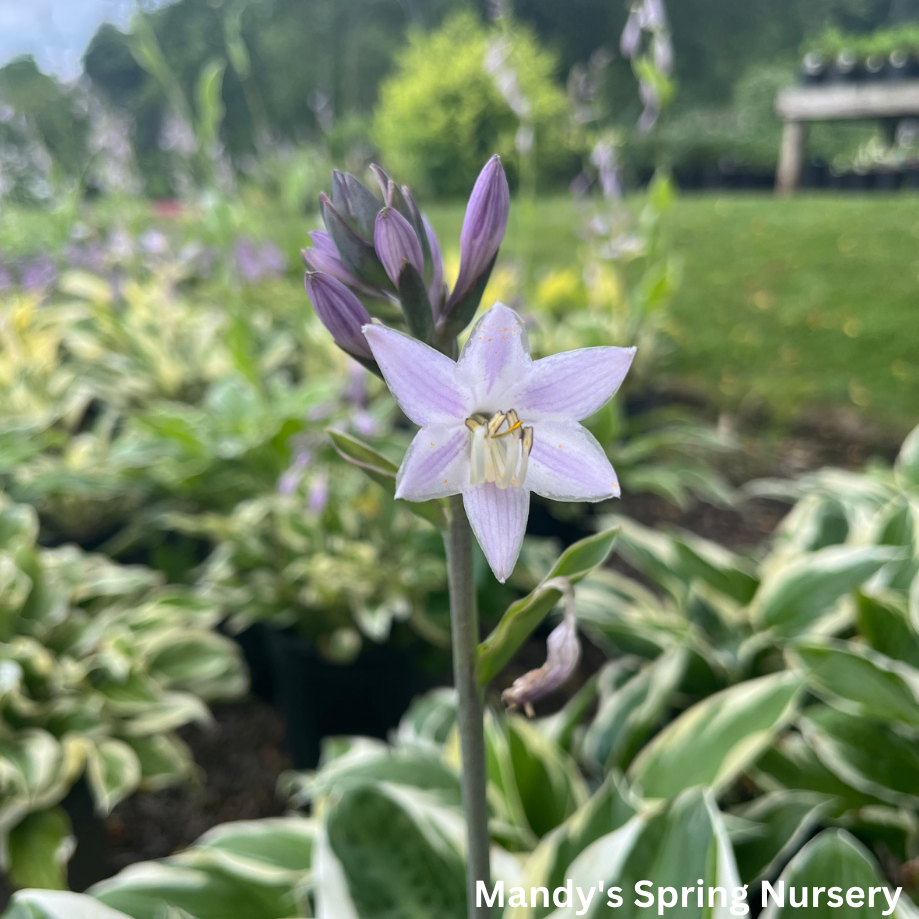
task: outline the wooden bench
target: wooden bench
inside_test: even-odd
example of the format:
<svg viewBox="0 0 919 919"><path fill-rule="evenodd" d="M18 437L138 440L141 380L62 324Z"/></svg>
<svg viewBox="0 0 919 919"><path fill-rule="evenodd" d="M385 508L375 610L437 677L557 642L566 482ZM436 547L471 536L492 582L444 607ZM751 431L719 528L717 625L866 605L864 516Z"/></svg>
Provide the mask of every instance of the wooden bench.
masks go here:
<svg viewBox="0 0 919 919"><path fill-rule="evenodd" d="M776 181L776 192L789 195L799 186L804 160L808 122L817 121L865 119L919 116L919 79L887 82L827 84L792 88L780 93L776 100L776 110L784 123Z"/></svg>

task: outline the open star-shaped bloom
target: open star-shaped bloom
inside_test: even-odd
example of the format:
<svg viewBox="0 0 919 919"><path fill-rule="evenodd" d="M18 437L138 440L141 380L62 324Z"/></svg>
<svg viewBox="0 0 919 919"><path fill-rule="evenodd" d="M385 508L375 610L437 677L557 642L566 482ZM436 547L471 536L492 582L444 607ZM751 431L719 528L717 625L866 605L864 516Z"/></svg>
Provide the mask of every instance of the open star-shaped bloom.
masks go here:
<svg viewBox="0 0 919 919"><path fill-rule="evenodd" d="M514 569L525 532L531 491L553 500L594 502L620 495L614 470L597 440L578 422L600 409L619 388L634 358L636 348L598 347L561 353L535 361L531 359L523 322L514 311L497 303L474 327L457 362L417 340L381 325L367 324L362 330L387 384L405 414L421 428L408 449L398 474L396 496L415 502L461 494L471 526L497 579L503 583Z"/></svg>

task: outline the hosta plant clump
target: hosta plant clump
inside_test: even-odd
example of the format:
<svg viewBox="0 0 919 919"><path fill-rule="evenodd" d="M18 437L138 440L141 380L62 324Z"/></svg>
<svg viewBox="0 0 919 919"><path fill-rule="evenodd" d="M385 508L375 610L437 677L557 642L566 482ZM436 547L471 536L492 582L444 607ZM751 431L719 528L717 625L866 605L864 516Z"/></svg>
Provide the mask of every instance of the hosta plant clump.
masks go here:
<svg viewBox="0 0 919 919"><path fill-rule="evenodd" d="M56 887L63 883L70 823L59 806L76 781L84 777L102 815L140 788L154 789L191 777L192 757L174 730L192 722L209 722L207 701L234 698L246 690L246 678L236 646L214 632L220 611L182 588L166 588L158 574L138 566L122 566L70 546L47 550L36 545L37 521L33 509L0 498L0 564L4 586L0 603L0 860L15 884Z"/></svg>

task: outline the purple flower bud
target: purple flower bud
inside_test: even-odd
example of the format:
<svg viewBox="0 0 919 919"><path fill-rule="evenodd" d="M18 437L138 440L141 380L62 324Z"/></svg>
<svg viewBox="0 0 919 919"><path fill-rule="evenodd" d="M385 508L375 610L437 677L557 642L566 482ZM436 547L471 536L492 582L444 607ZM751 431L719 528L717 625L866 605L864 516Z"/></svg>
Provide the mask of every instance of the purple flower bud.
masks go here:
<svg viewBox="0 0 919 919"><path fill-rule="evenodd" d="M309 234L311 239L314 243L314 247L301 250L301 256L308 269L327 274L363 295L371 297L383 297L383 292L364 283L344 266L339 256L335 246L328 234L322 231L314 231Z"/></svg>
<svg viewBox="0 0 919 919"><path fill-rule="evenodd" d="M387 206L377 215L374 236L374 244L377 255L392 283L398 288L400 276L405 262L412 264L420 274L423 270L423 257L422 248L414 228L399 212Z"/></svg>
<svg viewBox="0 0 919 919"><path fill-rule="evenodd" d="M344 284L330 275L318 272L312 273L308 272L305 277L305 287L320 320L332 336L337 345L352 356L366 360L373 360L372 353L363 335L362 327L371 322L371 318L365 307Z"/></svg>
<svg viewBox="0 0 919 919"><path fill-rule="evenodd" d="M331 199L336 209L341 213L350 213L350 207L349 196L344 174L338 170L333 170L332 175L332 195Z"/></svg>
<svg viewBox="0 0 919 919"><path fill-rule="evenodd" d="M371 164L370 168L377 180L384 198L386 204L389 205L390 203L386 198L391 180L387 173L382 168L376 164Z"/></svg>
<svg viewBox="0 0 919 919"><path fill-rule="evenodd" d="M429 288L429 297L435 321L439 317L445 299L444 280L444 268L442 250L435 232L426 217L422 217L422 222L427 238L431 256L433 271Z"/></svg>
<svg viewBox="0 0 919 919"><path fill-rule="evenodd" d="M476 182L468 203L461 233L460 246L461 259L459 276L451 296L451 303L456 302L474 285L496 256L506 232L510 205L508 184L499 156L495 154L482 170Z"/></svg>

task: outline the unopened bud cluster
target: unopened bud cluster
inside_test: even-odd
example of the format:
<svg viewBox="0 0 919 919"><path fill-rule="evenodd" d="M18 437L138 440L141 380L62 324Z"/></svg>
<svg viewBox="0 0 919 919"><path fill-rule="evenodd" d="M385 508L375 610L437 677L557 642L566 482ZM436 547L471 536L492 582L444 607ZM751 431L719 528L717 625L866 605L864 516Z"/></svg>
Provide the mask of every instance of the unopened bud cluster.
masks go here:
<svg viewBox="0 0 919 919"><path fill-rule="evenodd" d="M445 351L472 320L479 305L506 231L510 204L508 184L499 157L494 155L479 174L468 203L460 240L460 271L452 291L445 284L442 251L436 235L406 186L399 186L378 166L371 167L381 189L382 198L352 175L335 171L332 177L332 195L320 195L320 209L326 230L310 233L312 245L301 253L307 267L306 288L318 316L340 348L371 369L376 369L361 328L376 315L391 320L394 307L398 307L410 335Z"/></svg>

